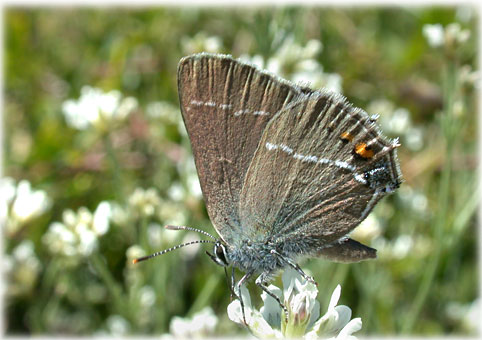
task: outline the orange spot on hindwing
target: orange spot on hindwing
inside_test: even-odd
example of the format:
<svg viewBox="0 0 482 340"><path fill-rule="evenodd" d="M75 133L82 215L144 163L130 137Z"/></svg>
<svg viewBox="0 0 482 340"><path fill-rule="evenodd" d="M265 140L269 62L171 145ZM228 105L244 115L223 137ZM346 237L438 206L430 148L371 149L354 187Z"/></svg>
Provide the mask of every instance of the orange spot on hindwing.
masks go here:
<svg viewBox="0 0 482 340"><path fill-rule="evenodd" d="M354 136L348 132L344 132L340 134L340 137L342 141L347 142L351 142L353 140Z"/></svg>
<svg viewBox="0 0 482 340"><path fill-rule="evenodd" d="M355 154L365 159L368 159L373 157L374 156L374 152L366 143L362 142L361 142L357 144L356 143L354 150Z"/></svg>

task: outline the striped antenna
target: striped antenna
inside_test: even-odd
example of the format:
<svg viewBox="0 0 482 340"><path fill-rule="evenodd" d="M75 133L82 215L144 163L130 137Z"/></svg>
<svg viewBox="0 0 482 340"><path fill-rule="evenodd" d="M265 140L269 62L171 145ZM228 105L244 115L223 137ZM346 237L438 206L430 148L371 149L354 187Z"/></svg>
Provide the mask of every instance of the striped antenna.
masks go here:
<svg viewBox="0 0 482 340"><path fill-rule="evenodd" d="M169 230L183 230L194 231L200 233L213 239L213 240L217 240L215 237L208 233L202 230L190 227L184 226L180 226L166 225L165 228Z"/></svg>
<svg viewBox="0 0 482 340"><path fill-rule="evenodd" d="M157 256L162 255L166 253L186 246L194 244L203 243L212 243L214 244L215 242L208 240L197 240L185 243L166 249L165 250L154 253L153 254L138 258L133 260L132 263L135 264L139 262L144 261Z"/></svg>

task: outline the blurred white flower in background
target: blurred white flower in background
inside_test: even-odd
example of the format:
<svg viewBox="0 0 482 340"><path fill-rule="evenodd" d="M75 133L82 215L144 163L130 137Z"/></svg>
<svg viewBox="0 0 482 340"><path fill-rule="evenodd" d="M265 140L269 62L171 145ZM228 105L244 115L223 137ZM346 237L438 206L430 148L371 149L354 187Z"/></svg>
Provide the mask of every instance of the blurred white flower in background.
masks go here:
<svg viewBox="0 0 482 340"><path fill-rule="evenodd" d="M276 300L264 292L261 295L264 305L259 311L252 307L249 294L244 285L241 289L245 311L246 320L254 336L261 338L299 338L314 339L322 337L338 339L355 338L350 335L361 329L362 322L360 318L351 320L351 309L343 305L337 306L341 291L340 285L337 286L332 295L327 312L320 318L320 306L316 298L318 291L316 286L306 281L295 271L289 268L282 275L283 291L271 284L268 289L282 301L288 310L288 322L285 321L285 314ZM235 300L228 307L228 315L231 320L239 324L244 324L241 307L239 300Z"/></svg>
<svg viewBox="0 0 482 340"><path fill-rule="evenodd" d="M51 201L44 190L32 190L31 185L27 180L20 180L16 186L14 179L8 177L0 178L0 222L5 228L5 232L9 235L14 233L27 223L46 212L51 205Z"/></svg>
<svg viewBox="0 0 482 340"><path fill-rule="evenodd" d="M444 33L443 26L440 24L427 24L423 26L422 30L423 34L427 40L427 41L431 47L438 47L443 45L444 41Z"/></svg>
<svg viewBox="0 0 482 340"><path fill-rule="evenodd" d="M197 32L193 37L183 36L181 39L181 47L184 54L188 55L190 54L202 52L217 53L221 52L222 46L222 42L220 38L216 36L209 36L204 32Z"/></svg>
<svg viewBox="0 0 482 340"><path fill-rule="evenodd" d="M167 194L169 198L170 199L174 201L180 201L184 198L185 194L185 191L181 183L177 182L173 182L169 188Z"/></svg>
<svg viewBox="0 0 482 340"><path fill-rule="evenodd" d="M147 232L149 244L153 249L155 249L159 248L164 237L165 228L162 227L162 226L157 223L150 223L147 228Z"/></svg>
<svg viewBox="0 0 482 340"><path fill-rule="evenodd" d="M180 117L180 111L178 107L166 101L155 101L147 104L146 109L146 113L148 117L156 119L161 119L164 123L177 124L177 122Z"/></svg>
<svg viewBox="0 0 482 340"><path fill-rule="evenodd" d="M369 242L377 237L381 235L382 229L380 220L376 214L372 212L372 213L368 215L366 219L361 222L353 231L350 235L350 237L363 243L365 242Z"/></svg>
<svg viewBox="0 0 482 340"><path fill-rule="evenodd" d="M144 256L146 255L146 253L142 247L138 245L133 245L128 248L126 252L127 263L130 265L133 265L133 260ZM134 264L133 268L139 268L141 267L137 266Z"/></svg>
<svg viewBox="0 0 482 340"><path fill-rule="evenodd" d="M399 137L404 146L413 151L418 151L424 146L423 131L420 127L412 125L411 114L406 108L395 107L393 103L385 99L376 99L367 105L367 112L379 115L379 122L384 132L390 135Z"/></svg>
<svg viewBox="0 0 482 340"><path fill-rule="evenodd" d="M187 193L197 198L202 198L202 192L199 179L195 165L194 158L190 155L181 165L179 169L180 174L183 175L183 178L186 178Z"/></svg>
<svg viewBox="0 0 482 340"><path fill-rule="evenodd" d="M462 29L462 28L459 23L450 23L452 24L448 24L445 28L445 43L450 46L456 46L456 45L465 43L470 37L470 31L467 29Z"/></svg>
<svg viewBox="0 0 482 340"><path fill-rule="evenodd" d="M457 321L461 323L464 329L471 333L475 334L479 331L480 319L482 315L481 312L481 307L480 300L479 298L467 304L463 304L456 302L449 302L445 310L446 315L453 321Z"/></svg>
<svg viewBox="0 0 482 340"><path fill-rule="evenodd" d="M337 93L342 93L342 80L341 76L335 73L324 73L323 66L315 59L322 50L322 43L318 40L309 40L304 47L295 41L294 37L290 35L285 38L283 42L270 58L265 61L261 56L257 55L253 56L241 55L240 59L265 69L280 76L291 80L296 83L316 89L324 88Z"/></svg>
<svg viewBox="0 0 482 340"><path fill-rule="evenodd" d="M4 255L3 264L3 269L7 279L7 285L5 293L9 296L16 296L30 293L35 286L38 276L42 266L34 251L34 245L32 241L28 240L24 240L12 250L11 255Z"/></svg>
<svg viewBox="0 0 482 340"><path fill-rule="evenodd" d="M87 208L83 207L78 209L77 213L69 209L63 212L62 222L53 222L49 227L42 240L51 253L70 257L83 256L89 256L98 247L98 238L108 232L111 215L110 203L101 201L93 215Z"/></svg>
<svg viewBox="0 0 482 340"><path fill-rule="evenodd" d="M458 75L459 81L461 85L478 86L479 81L480 79L480 75L479 71L475 70L473 70L472 66L468 65L464 65L460 67Z"/></svg>
<svg viewBox="0 0 482 340"><path fill-rule="evenodd" d="M128 334L130 330L130 325L128 321L123 317L119 315L111 315L107 318L106 323L106 327L110 335L118 336L122 336Z"/></svg>
<svg viewBox="0 0 482 340"><path fill-rule="evenodd" d="M470 31L466 29L462 29L459 23L451 23L444 27L440 24L427 24L423 26L422 30L423 34L427 40L428 44L432 47L439 47L443 46L447 48L454 48L461 44L465 43L470 37Z"/></svg>
<svg viewBox="0 0 482 340"><path fill-rule="evenodd" d="M401 187L398 193L399 197L404 205L408 206L408 209L418 214L423 217L428 214L429 210L428 209L428 199L421 189L413 189L410 185L406 184Z"/></svg>
<svg viewBox="0 0 482 340"><path fill-rule="evenodd" d="M62 110L66 119L68 125L79 130L84 130L93 127L99 131L107 131L112 128L113 124L123 121L129 114L137 108L138 104L136 99L132 97L122 98L122 94L118 90L113 90L109 92L104 92L100 89L89 86L84 86L81 90L81 94L78 100L74 100L70 99L65 101L62 106Z"/></svg>
<svg viewBox="0 0 482 340"><path fill-rule="evenodd" d="M147 308L151 307L155 304L156 298L155 290L150 286L148 285L144 285L146 286L141 287L139 291L139 297L140 303L143 308Z"/></svg>
<svg viewBox="0 0 482 340"><path fill-rule="evenodd" d="M128 203L129 207L136 216L145 217L153 216L158 210L161 204L161 199L156 189L152 188L144 189L139 187L135 189L135 190L128 199Z"/></svg>
<svg viewBox="0 0 482 340"><path fill-rule="evenodd" d="M399 234L394 240L389 240L381 236L376 238L372 241L371 246L377 249L378 258L383 261L402 260L409 258L419 259L424 258L430 254L434 250L433 240L426 236L422 235Z"/></svg>
<svg viewBox="0 0 482 340"><path fill-rule="evenodd" d="M172 318L170 325L170 333L177 338L199 338L214 335L214 331L218 323L218 319L210 307L206 307L194 315L190 318L186 318L176 317Z"/></svg>

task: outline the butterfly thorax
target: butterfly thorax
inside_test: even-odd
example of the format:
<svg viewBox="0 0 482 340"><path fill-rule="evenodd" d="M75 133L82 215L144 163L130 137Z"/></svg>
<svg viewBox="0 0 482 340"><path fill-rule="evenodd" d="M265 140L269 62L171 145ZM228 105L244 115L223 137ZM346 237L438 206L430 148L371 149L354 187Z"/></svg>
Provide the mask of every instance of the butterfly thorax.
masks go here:
<svg viewBox="0 0 482 340"><path fill-rule="evenodd" d="M272 272L282 268L283 264L277 256L272 253L272 250L280 251L281 250L279 246L271 242L259 241L241 240L235 245L227 245L227 261L233 266L240 269L245 272Z"/></svg>

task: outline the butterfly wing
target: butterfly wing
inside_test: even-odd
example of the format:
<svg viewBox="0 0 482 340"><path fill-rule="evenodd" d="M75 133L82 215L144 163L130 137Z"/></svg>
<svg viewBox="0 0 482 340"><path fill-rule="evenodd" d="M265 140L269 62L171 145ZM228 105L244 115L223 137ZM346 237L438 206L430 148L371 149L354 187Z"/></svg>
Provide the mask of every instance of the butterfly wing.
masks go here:
<svg viewBox="0 0 482 340"><path fill-rule="evenodd" d="M373 120L363 110L352 107L341 95L319 91L293 102L270 121L263 133L260 143L247 172L241 194L239 213L243 227L248 229L251 237L268 239L292 246L295 252L308 252L319 254L322 247L333 243L354 229L368 214L381 198L399 186L401 177L395 149L398 145L397 141L391 141L383 136Z"/></svg>
<svg viewBox="0 0 482 340"><path fill-rule="evenodd" d="M240 232L240 226L237 206L244 178L265 127L274 115L300 94L311 90L295 86L258 70L252 66L233 60L230 56L202 53L183 58L178 65L178 86L181 111L191 142L195 162L208 212L214 226L224 241L230 243L233 235Z"/></svg>

